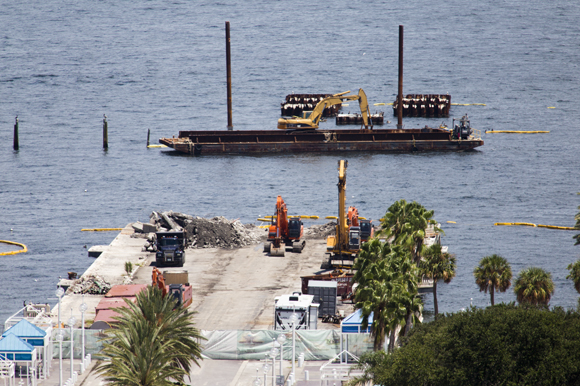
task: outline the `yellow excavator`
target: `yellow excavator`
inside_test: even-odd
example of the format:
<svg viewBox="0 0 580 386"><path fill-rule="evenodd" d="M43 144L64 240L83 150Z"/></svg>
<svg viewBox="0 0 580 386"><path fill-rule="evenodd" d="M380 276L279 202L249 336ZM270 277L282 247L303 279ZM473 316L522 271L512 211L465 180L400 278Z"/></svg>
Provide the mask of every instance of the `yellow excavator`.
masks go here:
<svg viewBox="0 0 580 386"><path fill-rule="evenodd" d="M349 223L345 208L346 203L345 199L346 187L346 172L349 161L343 160L338 161L338 170L339 214L336 227L336 236L329 236L327 239L327 252L335 256L340 256L341 260L354 260L360 250L361 242L361 230L360 226L355 226Z"/></svg>
<svg viewBox="0 0 580 386"><path fill-rule="evenodd" d="M335 94L320 101L315 107L308 118L300 118L296 117L292 118L279 118L277 128L283 130L309 130L318 129L318 124L325 108L335 105L340 104L344 101L349 100L358 100L363 120L363 125L365 129L372 128L372 125L369 121L370 114L366 95L362 89L359 89L358 94L346 95L351 91L346 91L341 93Z"/></svg>

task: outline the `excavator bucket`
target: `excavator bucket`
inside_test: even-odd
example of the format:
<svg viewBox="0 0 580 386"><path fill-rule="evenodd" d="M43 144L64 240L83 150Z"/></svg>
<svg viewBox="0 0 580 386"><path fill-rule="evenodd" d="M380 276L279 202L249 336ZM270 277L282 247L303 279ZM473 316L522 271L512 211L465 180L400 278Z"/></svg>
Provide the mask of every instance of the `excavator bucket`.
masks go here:
<svg viewBox="0 0 580 386"><path fill-rule="evenodd" d="M273 256L284 256L285 254L285 246L282 246L278 248L275 248L273 245L270 250L270 255Z"/></svg>

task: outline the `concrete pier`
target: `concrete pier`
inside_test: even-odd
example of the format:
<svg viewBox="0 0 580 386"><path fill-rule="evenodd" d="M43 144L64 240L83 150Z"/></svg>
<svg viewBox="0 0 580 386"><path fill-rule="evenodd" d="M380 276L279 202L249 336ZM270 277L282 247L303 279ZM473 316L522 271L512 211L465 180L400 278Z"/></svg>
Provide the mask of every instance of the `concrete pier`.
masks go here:
<svg viewBox="0 0 580 386"><path fill-rule="evenodd" d="M235 249L203 248L205 249L187 249L185 266L179 268L161 267L161 271L189 271L189 281L193 288L193 302L189 308L197 313L193 316L195 325L199 330L226 330L273 329L274 297L300 290L301 284L300 276L311 275L321 271L320 266L327 257L325 239L308 239L303 253L286 252L284 257L266 255L261 244ZM140 284L151 284L151 270L155 265L155 253L143 250L147 239L131 237L134 231L129 223L81 276L99 275L112 285L126 283L125 262L129 261L135 266L131 283ZM188 383L199 385L252 385L257 375L263 380L262 361L244 360L216 360L206 359L200 362L201 367L194 367ZM67 294L61 300L61 321L66 322L70 316L71 310L77 321L76 328L80 328L81 315L79 307L83 300L83 295ZM315 369L320 367L326 361L306 362L303 368L298 368L295 378L298 385L320 384ZM95 316L95 307L105 295L84 295L84 301L89 306L84 317L89 327ZM76 384L87 386L100 386L102 380L93 372L95 360L91 366L82 374ZM58 361L53 361L49 379L39 380L39 385L48 386L58 385ZM291 370L291 361L284 360L283 371L286 379ZM318 322L318 329L337 329L338 325ZM57 324L57 304L52 310L54 324ZM309 369L310 381L304 381L304 368ZM342 307L349 314L353 306L345 303ZM268 375L268 383L272 383L271 371ZM66 360L65 373L70 364ZM276 374L280 362L276 361ZM80 362L74 365L80 369Z"/></svg>

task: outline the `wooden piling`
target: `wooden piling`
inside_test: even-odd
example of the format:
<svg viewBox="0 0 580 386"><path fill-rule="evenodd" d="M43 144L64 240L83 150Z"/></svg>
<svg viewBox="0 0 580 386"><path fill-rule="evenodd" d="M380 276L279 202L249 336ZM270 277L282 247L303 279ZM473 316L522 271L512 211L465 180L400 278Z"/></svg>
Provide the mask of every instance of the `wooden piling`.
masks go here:
<svg viewBox="0 0 580 386"><path fill-rule="evenodd" d="M19 150L19 143L18 130L19 122L18 117L17 115L15 119L14 130L13 149L15 150Z"/></svg>
<svg viewBox="0 0 580 386"><path fill-rule="evenodd" d="M148 129L147 138L147 147L149 147L150 143L150 129Z"/></svg>
<svg viewBox="0 0 580 386"><path fill-rule="evenodd" d="M226 57L227 79L227 98L228 120L228 130L233 130L232 113L232 103L231 80L231 64L230 41L230 25L229 21L225 21L226 37Z"/></svg>
<svg viewBox="0 0 580 386"><path fill-rule="evenodd" d="M103 149L107 150L108 148L108 124L106 115L104 113L103 126Z"/></svg>
<svg viewBox="0 0 580 386"><path fill-rule="evenodd" d="M402 124L403 117L403 25L399 25L399 64L398 95L397 114L398 120L397 125L397 129L403 129L403 122Z"/></svg>

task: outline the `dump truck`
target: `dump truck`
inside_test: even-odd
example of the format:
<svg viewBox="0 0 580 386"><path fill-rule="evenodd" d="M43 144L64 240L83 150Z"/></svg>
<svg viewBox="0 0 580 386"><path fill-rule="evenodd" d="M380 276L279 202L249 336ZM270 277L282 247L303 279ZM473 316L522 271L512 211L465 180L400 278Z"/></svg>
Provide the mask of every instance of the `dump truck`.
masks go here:
<svg viewBox="0 0 580 386"><path fill-rule="evenodd" d="M186 231L173 231L169 232L156 232L156 263L157 267L166 266L174 266L183 267L185 260L186 239L187 241Z"/></svg>

